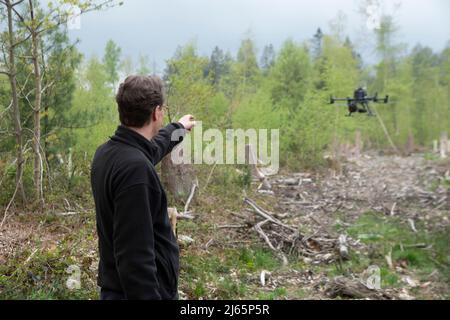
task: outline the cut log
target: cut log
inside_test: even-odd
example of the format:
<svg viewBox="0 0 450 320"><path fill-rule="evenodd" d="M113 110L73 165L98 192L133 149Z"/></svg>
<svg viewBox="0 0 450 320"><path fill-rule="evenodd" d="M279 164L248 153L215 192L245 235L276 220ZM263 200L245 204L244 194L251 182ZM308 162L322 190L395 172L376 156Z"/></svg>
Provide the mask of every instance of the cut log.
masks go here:
<svg viewBox="0 0 450 320"><path fill-rule="evenodd" d="M391 299L391 297L384 293L378 290L370 289L365 285L361 282L355 279L350 279L340 276L333 279L326 287L325 292L332 298L342 297L343 298L366 299L384 300Z"/></svg>

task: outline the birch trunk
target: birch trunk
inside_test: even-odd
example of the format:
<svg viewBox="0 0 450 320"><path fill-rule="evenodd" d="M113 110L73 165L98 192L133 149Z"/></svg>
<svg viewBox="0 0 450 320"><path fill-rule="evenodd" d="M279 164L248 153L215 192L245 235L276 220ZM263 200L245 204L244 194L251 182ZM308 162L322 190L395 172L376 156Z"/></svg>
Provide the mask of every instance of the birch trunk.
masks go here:
<svg viewBox="0 0 450 320"><path fill-rule="evenodd" d="M32 54L32 58L34 71L35 93L35 101L33 109L33 121L34 125L33 134L34 167L34 176L35 198L42 206L44 204L42 182L42 158L40 150L41 127L40 120L40 115L42 95L42 91L41 72L39 62L39 36L37 31L33 1L29 0L31 23Z"/></svg>
<svg viewBox="0 0 450 320"><path fill-rule="evenodd" d="M9 64L8 68L9 70L8 74L11 88L12 102L11 114L13 119L15 140L16 140L16 158L17 156L15 182L23 203L27 203L25 191L23 185L23 167L24 163L23 144L23 134L22 129L18 95L17 86L15 54L15 40L13 22L13 15L12 13L14 4L9 0L5 0L7 10L8 28L8 46Z"/></svg>

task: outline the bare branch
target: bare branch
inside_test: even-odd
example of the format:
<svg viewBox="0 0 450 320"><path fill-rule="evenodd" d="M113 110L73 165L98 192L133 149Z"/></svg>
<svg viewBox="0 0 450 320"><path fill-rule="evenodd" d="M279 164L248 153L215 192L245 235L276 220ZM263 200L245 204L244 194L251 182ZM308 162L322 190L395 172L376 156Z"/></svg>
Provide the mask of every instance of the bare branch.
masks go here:
<svg viewBox="0 0 450 320"><path fill-rule="evenodd" d="M269 238L264 232L262 229L262 226L267 223L272 221L268 219L261 222L254 226L255 231L262 237L269 247L272 250L280 257L283 262L284 266L288 265L288 260L285 254L279 250L274 247Z"/></svg>

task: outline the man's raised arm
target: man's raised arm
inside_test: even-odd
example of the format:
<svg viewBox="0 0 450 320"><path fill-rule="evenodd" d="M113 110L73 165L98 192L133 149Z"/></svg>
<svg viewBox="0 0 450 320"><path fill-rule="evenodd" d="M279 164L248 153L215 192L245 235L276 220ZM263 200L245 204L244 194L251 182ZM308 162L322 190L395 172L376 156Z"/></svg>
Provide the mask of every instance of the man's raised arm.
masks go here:
<svg viewBox="0 0 450 320"><path fill-rule="evenodd" d="M150 142L152 145L153 150L152 155L152 161L153 165L157 165L165 156L171 152L176 145L183 141L183 138L185 134L185 131L191 131L195 124L194 117L191 115L186 115L177 122L171 123L165 127L159 130L158 134L151 139Z"/></svg>

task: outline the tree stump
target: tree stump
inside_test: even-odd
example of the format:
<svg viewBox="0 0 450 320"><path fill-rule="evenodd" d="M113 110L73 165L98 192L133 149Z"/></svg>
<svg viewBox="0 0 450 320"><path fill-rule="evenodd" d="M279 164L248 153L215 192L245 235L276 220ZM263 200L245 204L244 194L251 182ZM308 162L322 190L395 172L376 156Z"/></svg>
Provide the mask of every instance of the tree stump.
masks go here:
<svg viewBox="0 0 450 320"><path fill-rule="evenodd" d="M250 166L252 174L252 176L256 177L262 184L261 186L263 190L270 190L271 186L267 178L264 174L258 167L259 161L257 156L254 150L252 145L247 144L245 147L245 163Z"/></svg>
<svg viewBox="0 0 450 320"><path fill-rule="evenodd" d="M449 142L447 132L443 132L441 135L440 142L440 152L441 158L445 158L448 156L449 150Z"/></svg>
<svg viewBox="0 0 450 320"><path fill-rule="evenodd" d="M172 160L170 153L162 160L161 165L161 177L162 183L167 191L173 196L175 201L186 201L192 187L192 183L195 179L195 173L192 164L174 164Z"/></svg>

